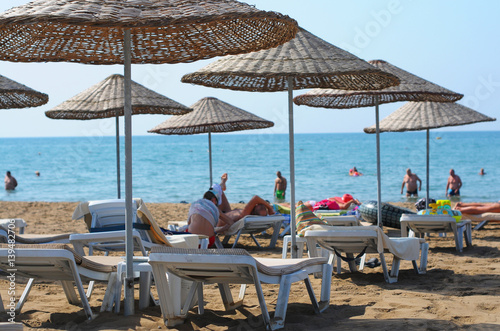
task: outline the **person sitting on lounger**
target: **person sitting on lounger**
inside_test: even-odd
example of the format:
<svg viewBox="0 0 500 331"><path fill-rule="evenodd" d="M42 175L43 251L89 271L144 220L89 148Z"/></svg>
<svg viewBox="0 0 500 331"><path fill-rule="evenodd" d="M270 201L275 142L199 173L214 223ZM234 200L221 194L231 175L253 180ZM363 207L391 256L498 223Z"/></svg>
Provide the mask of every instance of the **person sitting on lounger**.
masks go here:
<svg viewBox="0 0 500 331"><path fill-rule="evenodd" d="M469 203L459 202L456 204L454 209L458 210L463 214L471 214L494 213L500 213L500 200L499 202L493 203Z"/></svg>

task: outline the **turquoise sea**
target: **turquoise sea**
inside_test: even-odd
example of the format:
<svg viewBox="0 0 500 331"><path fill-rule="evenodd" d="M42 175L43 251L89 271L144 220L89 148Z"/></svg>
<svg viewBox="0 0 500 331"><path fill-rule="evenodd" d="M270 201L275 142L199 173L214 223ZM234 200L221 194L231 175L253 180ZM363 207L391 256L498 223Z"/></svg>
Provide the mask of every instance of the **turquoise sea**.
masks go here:
<svg viewBox="0 0 500 331"><path fill-rule="evenodd" d="M0 201L80 201L113 198L117 197L116 178L115 136L98 137L28 138L0 138L0 171L10 170L20 184L14 192L0 191ZM319 200L348 193L361 200L376 199L376 155L375 136L361 133L323 134L295 134L296 200ZM199 198L209 186L208 135L187 136L133 136L133 196L142 198L147 202L191 202ZM430 152L430 197L436 199L444 198L449 169L453 167L463 182L461 201L498 201L500 197L500 131L482 132L469 132L431 131ZM212 134L214 180L218 181L222 173L227 172L229 176L227 195L230 202L248 201L255 193L271 201L276 170L280 170L286 178L290 178L289 164L288 134ZM420 196L425 196L426 174L426 132L382 133L381 141L382 201L406 201L406 197L400 194L401 184L406 168L410 167L424 182ZM347 172L354 166L365 175L351 178ZM122 198L124 195L124 154L122 145ZM478 176L479 168L484 168L487 175ZM41 175L37 177L34 172L39 171Z"/></svg>

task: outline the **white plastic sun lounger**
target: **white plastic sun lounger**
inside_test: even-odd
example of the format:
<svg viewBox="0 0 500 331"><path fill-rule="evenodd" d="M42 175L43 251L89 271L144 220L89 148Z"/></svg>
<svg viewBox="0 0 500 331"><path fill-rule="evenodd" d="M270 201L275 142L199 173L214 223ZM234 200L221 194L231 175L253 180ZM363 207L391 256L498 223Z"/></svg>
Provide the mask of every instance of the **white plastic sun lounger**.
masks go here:
<svg viewBox="0 0 500 331"><path fill-rule="evenodd" d="M0 248L0 269L9 272L15 271L15 275L30 278L16 306L16 312L20 312L27 298L34 280L60 280L69 303L74 304L80 304L72 284L76 285L80 300L88 319L92 319L94 317L83 288L82 281L91 280L108 282L108 285L100 311L111 310L115 295L116 266L122 259L118 257L95 256L87 257L82 257L67 245L63 244L45 244L29 245L15 244L15 259L11 258L12 254L10 245L2 244ZM1 298L0 299L0 311L5 311Z"/></svg>
<svg viewBox="0 0 500 331"><path fill-rule="evenodd" d="M221 245L216 239L216 247L221 248L229 242L231 236L236 235L232 248L236 246L239 239L242 234L249 234L259 248L261 247L254 235L255 234L263 232L270 228L273 228L273 233L268 248L274 248L278 239L282 223L285 219L285 217L281 215L260 216L254 215L248 215L234 223L224 234L224 238Z"/></svg>
<svg viewBox="0 0 500 331"><path fill-rule="evenodd" d="M400 218L401 226L401 236L404 237L408 236L411 237L417 236L418 237L423 237L427 233L453 233L455 242L456 250L461 253L463 249L463 240L465 240L467 247L472 247L472 238L471 233L472 229L470 220L464 220L457 222L452 216L442 215L426 215L404 214Z"/></svg>
<svg viewBox="0 0 500 331"><path fill-rule="evenodd" d="M485 213L481 214L463 214L462 216L464 219L468 219L475 222L479 222L479 224L474 227L474 230L478 230L482 228L487 224L490 222L496 222L496 223L500 222L500 213Z"/></svg>
<svg viewBox="0 0 500 331"><path fill-rule="evenodd" d="M27 223L23 219L19 218L15 218L11 219L0 219L0 243L7 243L11 240L15 240L16 243L25 244L60 243L69 243L70 233L54 234L25 234L25 228L27 227Z"/></svg>
<svg viewBox="0 0 500 331"><path fill-rule="evenodd" d="M379 227L375 226L333 227L317 225L312 225L305 235L308 247L316 247L316 243L321 247L334 252L339 258L337 261L337 272L340 273L340 263L341 259L346 260L349 264L351 272L356 271L355 258L360 257L366 253L375 253L379 254L381 265L383 269L384 277L387 283L393 283L397 282L401 260L411 260L417 274L422 274L426 272L428 248L428 244L424 239L416 238L389 238ZM389 273L385 257L385 253L391 253L393 258L391 271ZM311 256L317 256L318 252L314 249L309 249ZM416 261L420 259L420 266L418 266ZM344 253L346 257L340 255ZM357 253L357 257L353 256Z"/></svg>
<svg viewBox="0 0 500 331"><path fill-rule="evenodd" d="M201 292L202 284L219 284L219 288L226 310L237 308L242 304L247 284L254 284L266 327L272 330L283 328L286 314L291 283L298 281L304 281L316 313L322 312L329 306L332 269L326 258L284 259L254 258L242 249L228 249L188 250L164 247L160 248L154 247L149 257L157 287L163 317L167 326L182 324L193 304L197 292ZM185 301L184 307L180 315L173 313L172 306L172 297L168 284L167 273L195 282ZM270 319L263 293L261 283L280 284L274 319ZM320 302L317 301L308 276L314 273L319 273L323 275ZM242 284L238 301L234 303L228 284ZM199 312L203 314L203 293L198 293Z"/></svg>
<svg viewBox="0 0 500 331"><path fill-rule="evenodd" d="M93 249L108 251L116 250L121 251L125 251L125 200L121 199L113 199L109 200L103 200L83 202L78 205L73 215L74 220L83 218L88 228L90 233L78 234L71 235L70 240L79 254L84 255L83 247L88 246L91 255ZM137 198L133 200L133 236L134 248L146 256L154 245L167 246L185 247L183 248L195 247L199 244L200 238L194 235L188 236L172 236L167 239L142 200Z"/></svg>

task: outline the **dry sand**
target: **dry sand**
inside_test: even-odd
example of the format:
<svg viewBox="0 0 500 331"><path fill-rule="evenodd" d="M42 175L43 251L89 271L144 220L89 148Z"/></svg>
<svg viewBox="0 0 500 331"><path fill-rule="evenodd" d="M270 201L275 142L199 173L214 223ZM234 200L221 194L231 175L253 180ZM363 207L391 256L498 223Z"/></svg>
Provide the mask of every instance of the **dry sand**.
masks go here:
<svg viewBox="0 0 500 331"><path fill-rule="evenodd" d="M452 236L427 238L430 245L428 272L423 275L415 275L409 261L402 261L398 283L385 284L381 268L367 268L361 273L332 275L331 306L321 315L314 315L303 284L298 282L292 286L286 320L286 330L376 329L383 330L415 329L420 330L448 330L477 329L500 330L500 224L488 224L483 230L473 231L473 247L464 249L464 253L457 253ZM39 282L32 290L21 314L15 320L24 323L26 330L142 330L165 329L159 306L136 312L133 316L124 317L122 313L101 313L93 321L87 322L82 307L69 305L58 283ZM206 286L205 294L206 306L205 315L199 317L193 309L186 322L177 330L255 330L264 330L259 305L252 286L248 288L243 307L235 311L225 312L216 286ZM71 221L71 214L78 203L18 202L0 202L0 218L21 217L29 223L28 233L87 232L82 221ZM146 204L161 227L166 226L169 220L179 221L185 219L189 205L164 203L160 204ZM257 249L249 238L242 238L240 247L246 248L252 255L280 257L282 240L274 250ZM264 290L269 310L273 313L278 291L278 286L265 285ZM90 300L93 311L98 313L105 288L102 284L98 285ZM0 292L5 302L7 295L7 282L3 275L0 284ZM312 279L317 294L320 287L319 279ZM269 240L269 236L262 236L257 239L264 243ZM392 235L399 236L399 231L385 229ZM20 289L26 280L18 279ZM408 208L413 208L412 204L400 204Z"/></svg>

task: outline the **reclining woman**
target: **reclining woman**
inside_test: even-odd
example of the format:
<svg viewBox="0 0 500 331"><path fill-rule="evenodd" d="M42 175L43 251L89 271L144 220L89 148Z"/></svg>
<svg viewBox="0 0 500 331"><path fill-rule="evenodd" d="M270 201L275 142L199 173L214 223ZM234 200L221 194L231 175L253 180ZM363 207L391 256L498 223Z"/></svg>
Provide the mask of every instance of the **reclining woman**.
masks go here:
<svg viewBox="0 0 500 331"><path fill-rule="evenodd" d="M456 204L454 209L458 210L463 214L471 214L494 213L500 213L500 200L499 202L493 203L469 203L459 202Z"/></svg>
<svg viewBox="0 0 500 331"><path fill-rule="evenodd" d="M275 212L272 205L268 202L258 196L254 196L246 205L243 209L232 209L224 192L226 189L226 184L228 177L227 173L224 173L221 177L221 183L212 185L212 189L218 193L221 198L218 208L221 213L221 220L226 223L228 221L234 223L239 220L246 216L251 215L257 215L262 216L273 215ZM228 219L224 220L225 216Z"/></svg>
<svg viewBox="0 0 500 331"><path fill-rule="evenodd" d="M226 231L229 227L237 221L248 215L257 215L264 216L274 214L274 209L270 204L258 196L254 196L243 209L231 209L227 199L223 191L225 187L225 181L227 181L227 174L223 174L221 185L216 183L209 191L205 192L203 198L192 203L188 215L188 232L195 234L205 235L209 237L209 248L215 241L215 234Z"/></svg>

